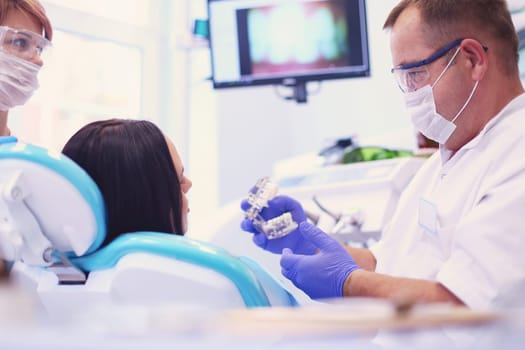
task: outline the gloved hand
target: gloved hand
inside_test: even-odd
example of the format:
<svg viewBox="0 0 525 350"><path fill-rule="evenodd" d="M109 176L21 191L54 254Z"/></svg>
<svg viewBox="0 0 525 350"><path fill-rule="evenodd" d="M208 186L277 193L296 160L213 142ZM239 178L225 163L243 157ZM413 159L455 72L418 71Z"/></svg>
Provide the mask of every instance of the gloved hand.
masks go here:
<svg viewBox="0 0 525 350"><path fill-rule="evenodd" d="M282 273L285 277L292 281L294 285L301 289L313 299L339 297L343 296L343 287L346 280L351 273L356 270L361 268L353 259L347 251L336 240L329 236L317 227L307 222L304 222L300 224L298 229L305 239L309 241L321 250L317 254L308 256L296 254L287 248L283 250L280 262Z"/></svg>
<svg viewBox="0 0 525 350"><path fill-rule="evenodd" d="M269 240L266 235L255 228L250 220L244 219L241 223L241 228L245 231L253 233L253 240L256 245L264 249L273 253L280 254L284 248L290 248L295 252L300 254L307 255L314 254L317 248L311 243L303 238L298 229L291 232L286 236L275 239ZM291 197L280 195L268 201L268 206L262 210L260 215L264 220L268 220L277 217L286 212L290 212L294 221L298 224L302 222L306 221L306 215L300 203ZM241 202L241 208L245 211L251 206L246 199Z"/></svg>

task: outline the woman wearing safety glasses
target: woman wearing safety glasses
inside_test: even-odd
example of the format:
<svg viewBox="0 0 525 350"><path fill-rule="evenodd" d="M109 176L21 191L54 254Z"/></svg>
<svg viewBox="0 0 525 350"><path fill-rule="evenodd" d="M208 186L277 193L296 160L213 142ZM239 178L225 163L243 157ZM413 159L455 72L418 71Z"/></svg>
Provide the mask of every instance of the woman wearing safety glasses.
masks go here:
<svg viewBox="0 0 525 350"><path fill-rule="evenodd" d="M25 104L39 86L37 75L43 63L41 55L44 50L50 46L52 37L52 27L43 7L37 0L0 0L0 136L6 136L11 133L7 125L8 110L13 107Z"/></svg>

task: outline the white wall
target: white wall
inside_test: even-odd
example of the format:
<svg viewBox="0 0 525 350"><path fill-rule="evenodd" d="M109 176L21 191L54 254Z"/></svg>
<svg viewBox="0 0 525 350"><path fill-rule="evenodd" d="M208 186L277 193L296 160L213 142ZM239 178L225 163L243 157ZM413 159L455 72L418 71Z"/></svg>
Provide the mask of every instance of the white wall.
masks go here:
<svg viewBox="0 0 525 350"><path fill-rule="evenodd" d="M389 10L396 4L397 0L367 1L371 77L366 78L324 81L317 95L310 94L307 105L279 99L272 86L213 90L210 83L202 80L210 74L207 50L197 49L192 52L192 78L189 85L191 98L190 114L191 134L189 164L194 185L192 197L192 210L209 209L214 203L221 205L245 196L247 191L260 176L271 175L274 162L285 158L319 150L326 139L357 134L362 145L381 143L388 146L412 148L415 144L414 133L405 112L401 94L390 74L391 62L388 34L381 29ZM193 13L194 18L202 17L204 8L200 5L195 5L198 10Z"/></svg>

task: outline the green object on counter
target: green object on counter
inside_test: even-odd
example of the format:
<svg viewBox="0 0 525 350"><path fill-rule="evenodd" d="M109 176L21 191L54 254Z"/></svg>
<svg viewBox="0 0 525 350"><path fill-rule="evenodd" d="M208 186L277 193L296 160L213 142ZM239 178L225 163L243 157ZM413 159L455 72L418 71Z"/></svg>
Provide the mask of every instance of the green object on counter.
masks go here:
<svg viewBox="0 0 525 350"><path fill-rule="evenodd" d="M406 150L396 150L379 147L357 147L344 154L342 159L342 163L345 164L368 161L397 158L402 157L408 157L413 156L413 152Z"/></svg>

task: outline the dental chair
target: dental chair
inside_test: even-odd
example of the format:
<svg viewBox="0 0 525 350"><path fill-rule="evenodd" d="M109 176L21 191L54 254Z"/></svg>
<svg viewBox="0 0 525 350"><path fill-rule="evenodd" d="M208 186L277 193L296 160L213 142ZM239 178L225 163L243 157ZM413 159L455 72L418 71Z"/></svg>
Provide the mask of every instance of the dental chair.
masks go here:
<svg viewBox="0 0 525 350"><path fill-rule="evenodd" d="M173 234L153 232L126 233L99 250L106 233L104 202L98 187L85 171L65 156L36 146L19 142L13 137L2 137L0 141L0 257L7 261L13 262L10 275L12 280L30 292L48 315L58 317L72 313L118 305L179 305L184 308L201 307L214 310L277 306L296 306L296 300L283 286L255 262L245 257L237 257L214 245Z"/></svg>

